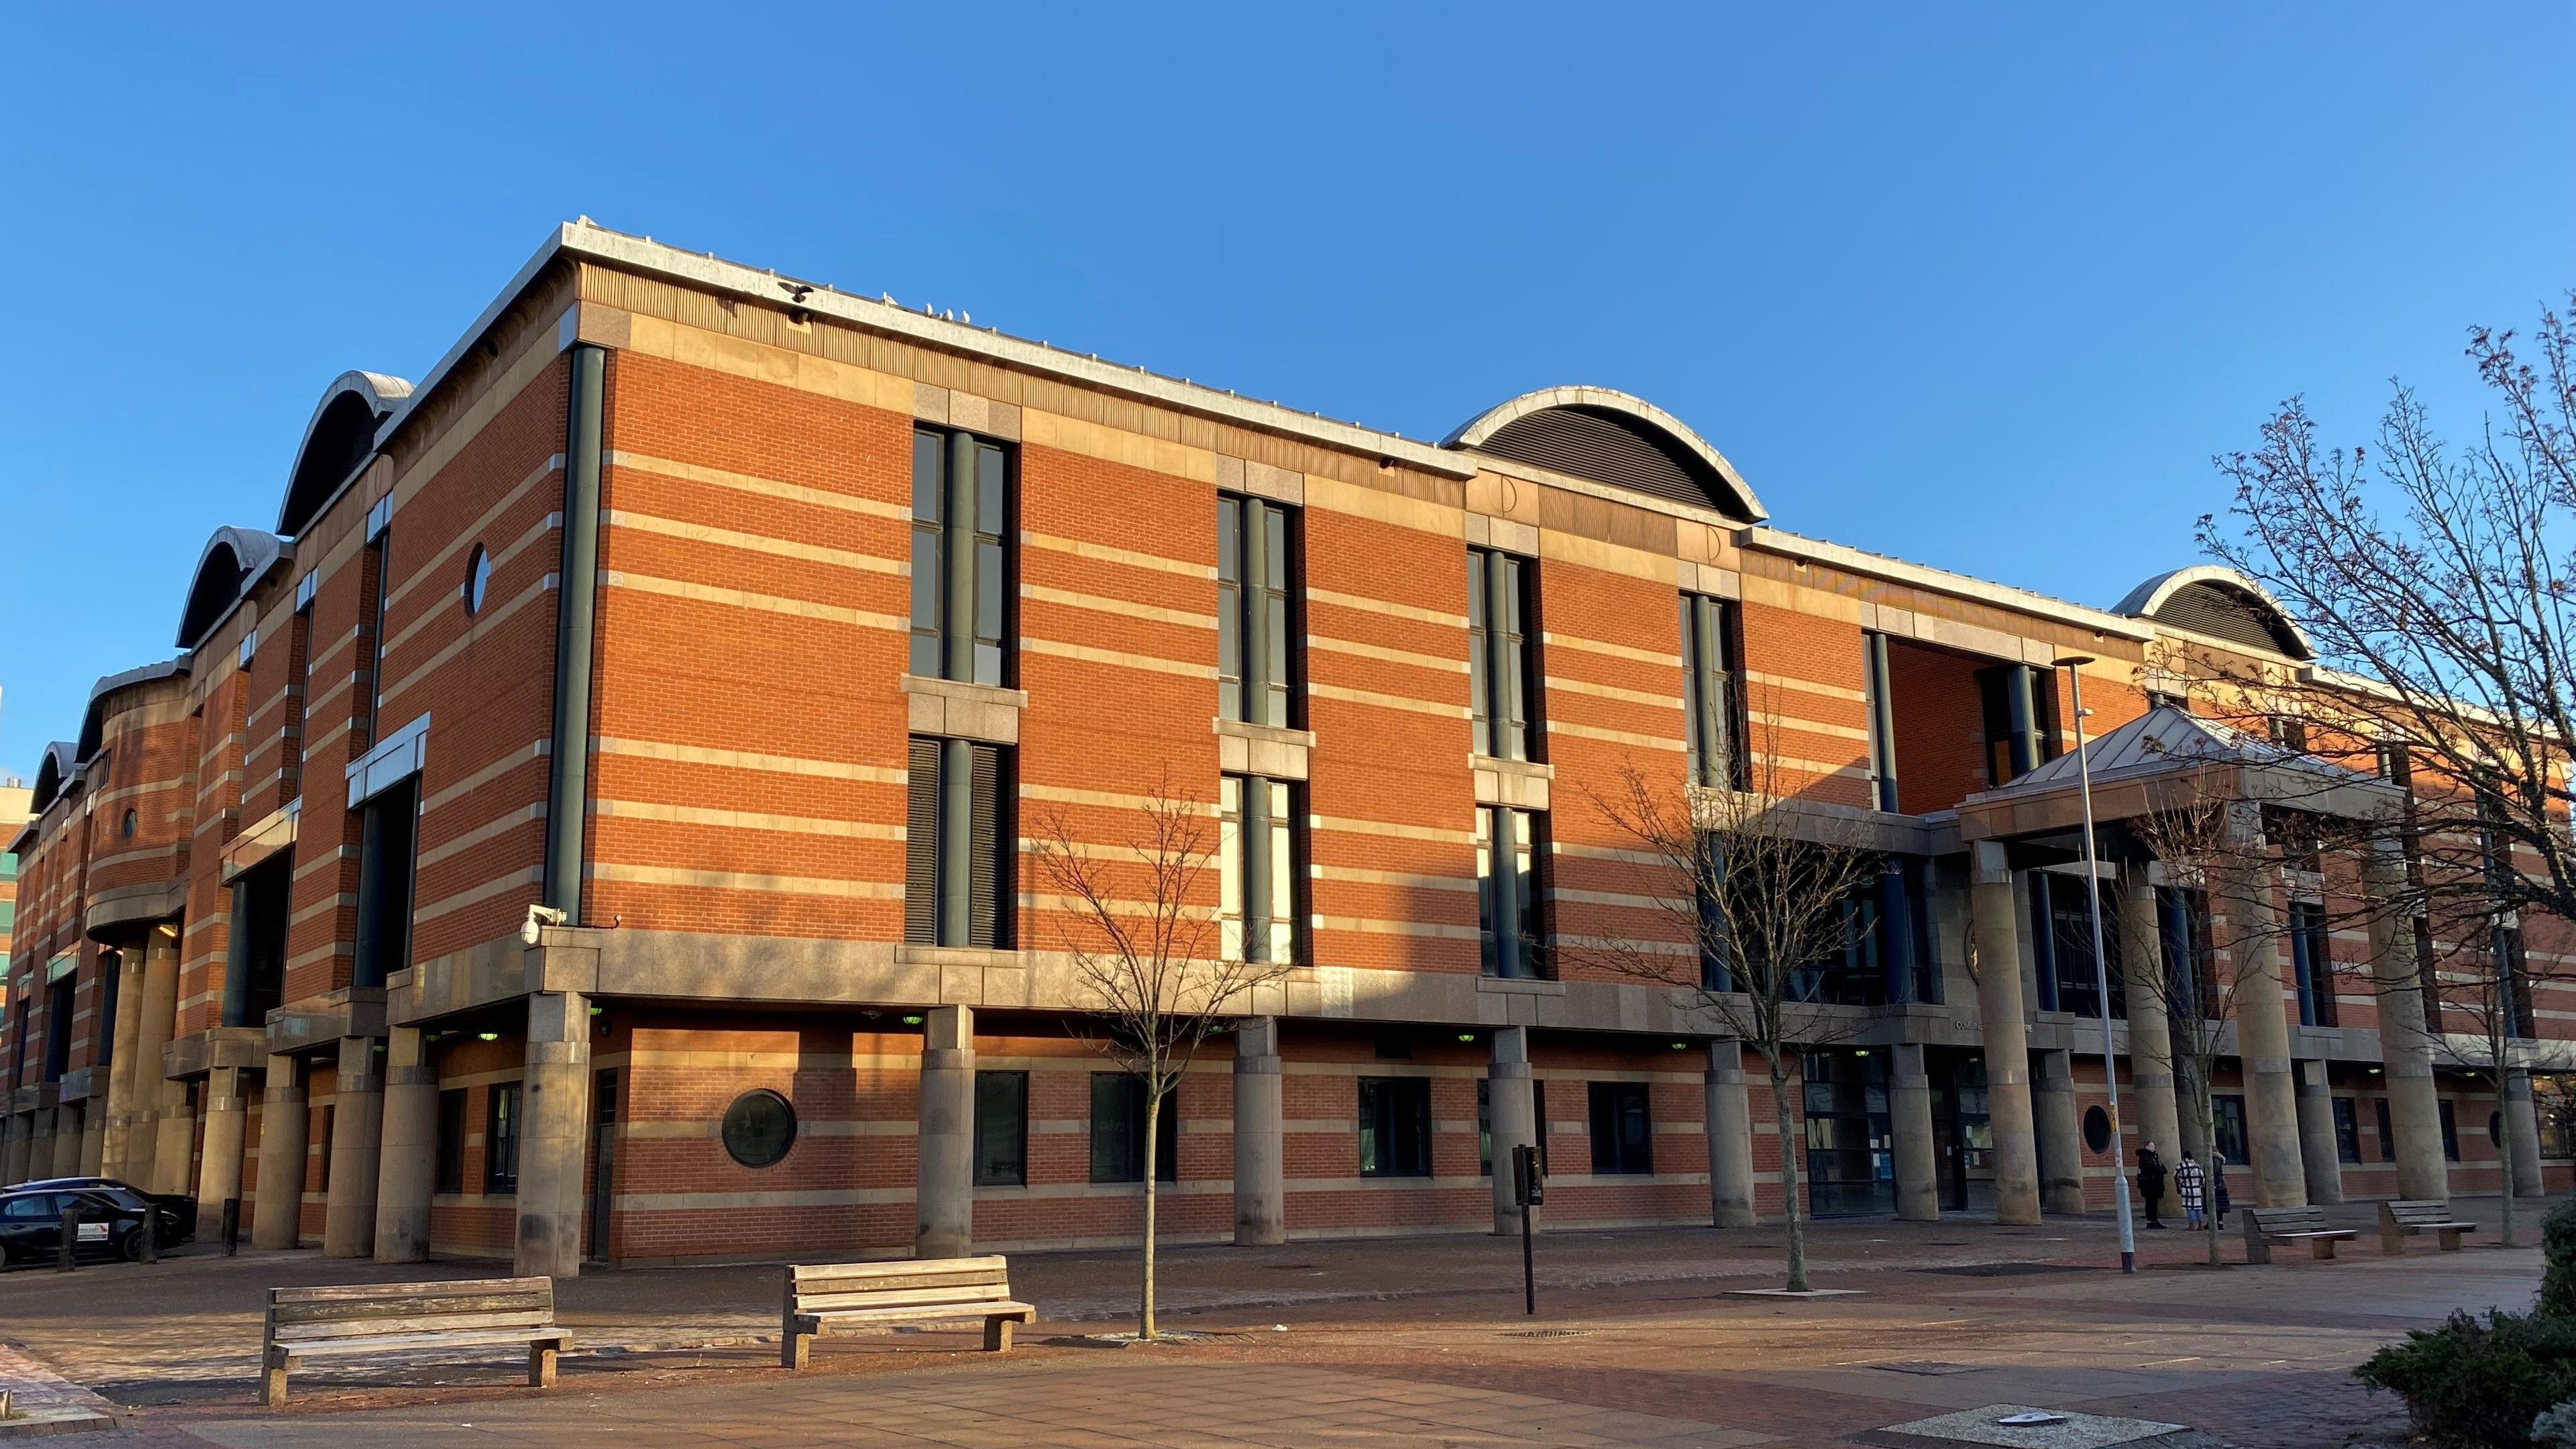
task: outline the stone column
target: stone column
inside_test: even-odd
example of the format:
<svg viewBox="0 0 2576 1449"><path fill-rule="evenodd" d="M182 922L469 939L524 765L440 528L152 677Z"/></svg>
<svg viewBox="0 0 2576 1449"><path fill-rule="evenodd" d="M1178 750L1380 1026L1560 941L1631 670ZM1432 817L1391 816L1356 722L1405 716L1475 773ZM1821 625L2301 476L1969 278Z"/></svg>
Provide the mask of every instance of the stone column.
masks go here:
<svg viewBox="0 0 2576 1449"><path fill-rule="evenodd" d="M585 1167L591 1093L589 997L578 992L544 992L529 996L518 1185L514 1269L519 1276L575 1277L579 1274L584 1252Z"/></svg>
<svg viewBox="0 0 2576 1449"><path fill-rule="evenodd" d="M368 1257L372 1255L382 1127L383 1090L374 1037L339 1038L338 1067L333 1105L329 1179L325 1187L324 1253L332 1257Z"/></svg>
<svg viewBox="0 0 2576 1449"><path fill-rule="evenodd" d="M262 1128L252 1232L253 1245L267 1250L299 1247L301 1203L308 1164L308 1100L296 1058L284 1055L268 1056L262 1089Z"/></svg>
<svg viewBox="0 0 2576 1449"><path fill-rule="evenodd" d="M2079 1215L2086 1211L2082 1175L2084 1147L2080 1133L2077 1099L2072 1074L2072 1051L2050 1050L2039 1053L2040 1073L2034 1092L2036 1127L2042 1147L2039 1154L2045 1210L2054 1214Z"/></svg>
<svg viewBox="0 0 2576 1449"><path fill-rule="evenodd" d="M243 1153L247 1121L247 1102L243 1068L216 1066L209 1071L205 1093L206 1121L202 1161L196 1192L199 1223L205 1225L203 1236L211 1240L217 1233L224 1201L242 1196Z"/></svg>
<svg viewBox="0 0 2576 1449"><path fill-rule="evenodd" d="M2447 1165L2442 1146L2437 1092L2411 923L2387 906L2404 887L2404 860L2396 841L2376 841L2364 861L2364 890L2374 908L2370 925L2370 961L2377 994L2384 1078L2401 1199L2448 1202Z"/></svg>
<svg viewBox="0 0 2576 1449"><path fill-rule="evenodd" d="M1528 1053L1527 1028L1515 1026L1493 1031L1488 1081L1492 1208L1495 1235L1519 1235L1522 1212L1515 1193L1513 1152L1516 1147L1536 1144L1536 1113L1533 1075Z"/></svg>
<svg viewBox="0 0 2576 1449"><path fill-rule="evenodd" d="M57 1106L51 1175L57 1177L78 1176L81 1144L84 1136L82 1121L84 1114L82 1107L73 1103Z"/></svg>
<svg viewBox="0 0 2576 1449"><path fill-rule="evenodd" d="M1986 1066L1997 1222L2009 1225L2036 1225L2040 1220L2041 1203L2021 978L2020 948L2011 870L2000 842L1980 841L1972 847L1971 909L1983 1052Z"/></svg>
<svg viewBox="0 0 2576 1449"><path fill-rule="evenodd" d="M2344 1201L2339 1147L2333 1115L2328 1063L2317 1060L2296 1062L2296 1107L2305 1189L2311 1205L2336 1205Z"/></svg>
<svg viewBox="0 0 2576 1449"><path fill-rule="evenodd" d="M86 1176L101 1176L107 1115L103 1095L93 1095L86 1104L82 1116L82 1130L76 1174ZM92 1091L103 1094L104 1086L102 1077Z"/></svg>
<svg viewBox="0 0 2576 1449"><path fill-rule="evenodd" d="M147 934L141 952L144 968L140 984L134 1052L121 1060L130 1084L131 1112L128 1121L127 1180L152 1191L176 1192L188 1190L185 1136L174 1165L166 1168L159 1159L164 1137L160 1124L168 1108L162 1071L163 1052L172 1039L175 1020L178 963L175 940L156 928ZM121 982L121 992L138 983Z"/></svg>
<svg viewBox="0 0 2576 1449"><path fill-rule="evenodd" d="M0 1126L0 1186L31 1179L27 1169L30 1153L32 1122L26 1114L10 1114Z"/></svg>
<svg viewBox="0 0 2576 1449"><path fill-rule="evenodd" d="M2121 942L2127 1009L2130 1082L2138 1131L2171 1164L2184 1143L2176 1091L2168 1007L2164 986L2167 978L2155 891L2143 867L2133 866L2122 872L2119 893Z"/></svg>
<svg viewBox="0 0 2576 1449"><path fill-rule="evenodd" d="M1912 1221L1936 1221L1941 1213L1933 1122L1931 1084L1926 1070L1924 1048L1916 1043L1896 1045L1891 1083L1890 1109L1898 1219Z"/></svg>
<svg viewBox="0 0 2576 1449"><path fill-rule="evenodd" d="M145 947L137 946L120 952L117 1010L112 1029L112 1053L105 1097L105 1137L102 1149L100 1173L129 1181L140 1180L130 1160L134 1149L136 1078L144 1000L147 996Z"/></svg>
<svg viewBox="0 0 2576 1449"><path fill-rule="evenodd" d="M436 1177L438 1080L427 1060L423 1031L415 1027L394 1027L389 1030L373 1256L380 1262L424 1262L429 1255L431 1201Z"/></svg>
<svg viewBox="0 0 2576 1449"><path fill-rule="evenodd" d="M2281 977L2275 912L2269 898L2274 872L2265 865L2249 887L2240 883L2228 905L2231 921L2237 985L2235 1013L2240 1057L2246 1084L2247 1125L2256 1207L2307 1206L2285 994Z"/></svg>
<svg viewBox="0 0 2576 1449"><path fill-rule="evenodd" d="M1246 1019L1238 1028L1235 1037L1233 1122L1235 1243L1246 1247L1284 1243L1284 1087L1277 1018Z"/></svg>
<svg viewBox="0 0 2576 1449"><path fill-rule="evenodd" d="M2503 1131L2509 1135L2513 1156L2510 1188L2516 1197L2537 1197L2543 1195L2538 1118L2528 1069L2516 1067L2508 1069L2503 1100L2500 1105Z"/></svg>
<svg viewBox="0 0 2576 1449"><path fill-rule="evenodd" d="M35 1110L29 1119L30 1127L26 1168L19 1180L33 1180L55 1175L52 1168L57 1108L46 1106Z"/></svg>
<svg viewBox="0 0 2576 1449"><path fill-rule="evenodd" d="M925 1041L919 1089L916 1182L917 1214L916 1257L927 1259L965 1256L971 1251L974 1206L973 1139L975 1059L972 1009L961 1006L933 1008L924 1024Z"/></svg>
<svg viewBox="0 0 2576 1449"><path fill-rule="evenodd" d="M1705 1129L1708 1139L1713 1225L1720 1227L1749 1227L1757 1224L1749 1099L1742 1064L1742 1042L1728 1039L1711 1042L1705 1078Z"/></svg>

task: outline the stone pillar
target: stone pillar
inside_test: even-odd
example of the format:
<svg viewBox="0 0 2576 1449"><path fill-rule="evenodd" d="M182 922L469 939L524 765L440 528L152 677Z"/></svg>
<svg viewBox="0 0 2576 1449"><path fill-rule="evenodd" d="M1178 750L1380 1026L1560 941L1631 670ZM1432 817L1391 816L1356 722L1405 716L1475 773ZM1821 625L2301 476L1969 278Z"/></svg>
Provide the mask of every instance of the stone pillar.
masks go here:
<svg viewBox="0 0 2576 1449"><path fill-rule="evenodd" d="M2127 1008L2130 1082L2137 1128L2143 1142L2152 1143L2170 1165L2184 1145L2174 1074L2162 938L2157 915L2157 897L2143 866L2132 866L2122 871L2119 894L2119 923Z"/></svg>
<svg viewBox="0 0 2576 1449"><path fill-rule="evenodd" d="M2388 905L2405 887L2404 859L2396 841L2375 841L2364 861L2364 890L2374 908L2370 924L2370 960L2377 996L2384 1079L2401 1199L2448 1202L2448 1168L2441 1142L2438 1098L2411 923Z"/></svg>
<svg viewBox="0 0 2576 1449"><path fill-rule="evenodd" d="M211 1240L216 1236L224 1201L242 1196L243 1151L247 1124L247 1102L243 1068L218 1066L209 1070L205 1094L206 1123L201 1167L196 1192L199 1223L207 1226L203 1236Z"/></svg>
<svg viewBox="0 0 2576 1449"><path fill-rule="evenodd" d="M2039 1155L2045 1210L2054 1214L2079 1215L2086 1211L2082 1176L2084 1147L2080 1133L2078 1106L2072 1074L2072 1051L2050 1050L2039 1053L2040 1073L2033 1095L2037 1131L2041 1145Z"/></svg>
<svg viewBox="0 0 2576 1449"><path fill-rule="evenodd" d="M31 1179L27 1169L30 1153L32 1126L30 1118L24 1114L10 1114L0 1126L0 1187Z"/></svg>
<svg viewBox="0 0 2576 1449"><path fill-rule="evenodd" d="M529 996L518 1186L514 1270L520 1276L578 1277L584 1253L583 1222L591 1086L589 997L577 992L544 992Z"/></svg>
<svg viewBox="0 0 2576 1449"><path fill-rule="evenodd" d="M2296 1062L2296 1107L2305 1189L2311 1205L2336 1205L2344 1201L2338 1140L2333 1115L2328 1063L2317 1060Z"/></svg>
<svg viewBox="0 0 2576 1449"><path fill-rule="evenodd" d="M1705 1078L1705 1129L1708 1139L1713 1225L1720 1227L1749 1227L1757 1224L1749 1100L1742 1065L1742 1042L1727 1039L1711 1042Z"/></svg>
<svg viewBox="0 0 2576 1449"><path fill-rule="evenodd" d="M917 1214L916 1257L927 1259L965 1256L971 1251L973 1219L973 1131L975 1059L972 1009L960 1005L935 1008L927 1015L919 1092L916 1181Z"/></svg>
<svg viewBox="0 0 2576 1449"><path fill-rule="evenodd" d="M383 1088L374 1037L342 1037L339 1043L328 1182L325 1187L324 1253L332 1257L367 1257L372 1256L382 1128Z"/></svg>
<svg viewBox="0 0 2576 1449"><path fill-rule="evenodd" d="M141 1019L146 992L146 948L139 946L120 951L117 1009L112 1029L112 1051L104 1104L105 1135L101 1155L100 1174L130 1181L140 1180L131 1161L133 1151L137 1063L140 1058Z"/></svg>
<svg viewBox="0 0 2576 1449"><path fill-rule="evenodd" d="M2249 886L2240 882L2228 904L2231 920L2236 976L2236 1025L2246 1089L2247 1123L2256 1207L2307 1206L2285 994L2281 977L2275 912L2269 898L2274 873L2266 865Z"/></svg>
<svg viewBox="0 0 2576 1449"><path fill-rule="evenodd" d="M189 1190L185 1145L180 1146L175 1166L165 1167L159 1159L164 1139L160 1124L168 1108L162 1071L163 1052L174 1037L178 963L175 940L156 928L147 934L141 952L144 968L138 996L136 1036L132 1055L120 1057L123 1070L129 1077L131 1110L128 1121L127 1180L150 1191L177 1192ZM120 984L122 992L138 983L128 981Z"/></svg>
<svg viewBox="0 0 2576 1449"><path fill-rule="evenodd" d="M2516 1066L2507 1071L2504 1096L2500 1107L2503 1131L2509 1138L2513 1156L2510 1188L2516 1197L2543 1196L2538 1118L2528 1069Z"/></svg>
<svg viewBox="0 0 2576 1449"><path fill-rule="evenodd" d="M2010 869L2000 842L1980 841L1972 846L1971 911L1983 1052L1986 1066L1997 1222L2009 1225L2036 1225L2040 1220L2041 1203L2023 1001L2017 912Z"/></svg>
<svg viewBox="0 0 2576 1449"><path fill-rule="evenodd" d="M380 1262L424 1262L429 1254L431 1201L436 1177L438 1082L434 1069L428 1064L423 1031L415 1027L394 1027L389 1030L373 1256Z"/></svg>
<svg viewBox="0 0 2576 1449"><path fill-rule="evenodd" d="M86 1104L82 1116L82 1129L76 1174L86 1176L101 1176L107 1116L103 1095L93 1095ZM103 1092L103 1086L94 1087L94 1093Z"/></svg>
<svg viewBox="0 0 2576 1449"><path fill-rule="evenodd" d="M1924 1048L1916 1044L1896 1045L1891 1083L1890 1109L1898 1219L1912 1221L1936 1221L1941 1213L1933 1122L1931 1085L1926 1069Z"/></svg>
<svg viewBox="0 0 2576 1449"><path fill-rule="evenodd" d="M85 1113L80 1105L66 1104L57 1106L51 1175L57 1177L78 1176L81 1144L84 1136L82 1121Z"/></svg>
<svg viewBox="0 0 2576 1449"><path fill-rule="evenodd" d="M1235 1037L1233 1122L1235 1243L1246 1247L1284 1243L1284 1087L1277 1018L1246 1019L1238 1028Z"/></svg>
<svg viewBox="0 0 2576 1449"><path fill-rule="evenodd" d="M34 1180L55 1175L52 1168L56 1117L56 1108L51 1105L37 1108L29 1118L30 1127L26 1168L19 1180Z"/></svg>
<svg viewBox="0 0 2576 1449"><path fill-rule="evenodd" d="M1536 1112L1533 1075L1528 1053L1527 1027L1498 1028L1492 1034L1488 1097L1493 1222L1495 1235L1519 1235L1522 1213L1515 1193L1513 1151L1521 1145L1536 1145Z"/></svg>
<svg viewBox="0 0 2576 1449"><path fill-rule="evenodd" d="M301 1205L308 1163L308 1100L296 1058L284 1055L268 1056L262 1089L262 1127L252 1237L254 1246L268 1250L299 1247Z"/></svg>

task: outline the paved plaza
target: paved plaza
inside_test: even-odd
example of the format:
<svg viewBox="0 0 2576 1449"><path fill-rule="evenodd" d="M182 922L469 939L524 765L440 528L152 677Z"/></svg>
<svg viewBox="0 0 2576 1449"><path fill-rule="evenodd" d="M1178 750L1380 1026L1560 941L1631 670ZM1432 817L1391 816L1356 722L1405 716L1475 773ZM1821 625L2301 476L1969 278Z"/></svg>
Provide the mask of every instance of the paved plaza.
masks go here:
<svg viewBox="0 0 2576 1449"><path fill-rule="evenodd" d="M1166 1249L1166 1327L1193 1335L1175 1346L1107 1348L1133 1290L1130 1254L1029 1255L1013 1260L1013 1284L1043 1315L1007 1359L974 1353L972 1333L927 1332L826 1340L802 1377L775 1368L775 1267L599 1272L562 1284L561 1317L581 1338L553 1393L526 1391L508 1362L366 1362L299 1371L287 1410L262 1412L252 1400L263 1290L282 1284L473 1276L495 1265L376 1266L301 1254L187 1255L156 1266L0 1275L0 1341L117 1407L127 1428L68 1441L114 1449L346 1449L350 1446L825 1445L1348 1446L1844 1445L1942 1442L1884 1435L1889 1427L2008 1404L2188 1427L2194 1436L2109 1441L2313 1449L2402 1439L2398 1406L2360 1390L2347 1370L2379 1344L2460 1308L2527 1305L2541 1269L2535 1248L2381 1257L2367 1234L2341 1261L2207 1271L2182 1233L2145 1234L2146 1271L2122 1279L2108 1222L2087 1219L2020 1231L1979 1223L1829 1223L1815 1230L1818 1284L1859 1292L1796 1302L1730 1293L1774 1281L1775 1231L1658 1231L1553 1235L1541 1242L1541 1313L1520 1313L1517 1242L1474 1237ZM2493 1223L2496 1202L2466 1200L2468 1215ZM2368 1207L2328 1210L2363 1227Z"/></svg>

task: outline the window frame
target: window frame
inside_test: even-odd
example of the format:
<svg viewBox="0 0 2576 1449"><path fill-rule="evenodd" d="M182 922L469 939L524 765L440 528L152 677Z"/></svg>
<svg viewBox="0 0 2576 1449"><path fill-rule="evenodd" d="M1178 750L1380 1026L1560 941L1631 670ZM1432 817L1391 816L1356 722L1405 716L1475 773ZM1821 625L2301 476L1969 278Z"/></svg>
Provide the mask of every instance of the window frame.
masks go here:
<svg viewBox="0 0 2576 1449"><path fill-rule="evenodd" d="M1703 788L1743 790L1750 777L1742 673L1741 611L1737 601L1686 591L1679 595L1684 688L1686 772L1692 783Z"/></svg>
<svg viewBox="0 0 2576 1449"><path fill-rule="evenodd" d="M1587 1126L1591 1136L1591 1173L1595 1176L1653 1176L1654 1128L1651 1085L1643 1082L1593 1080L1587 1083ZM1640 1141L1630 1145L1617 1131L1625 1111L1633 1105L1645 1128ZM1605 1135L1605 1121L1613 1131Z"/></svg>
<svg viewBox="0 0 2576 1449"><path fill-rule="evenodd" d="M1477 805L1474 830L1479 932L1479 976L1488 979L1550 980L1554 975L1549 898L1550 842L1548 836L1548 813L1501 805ZM1508 875L1499 867L1507 854L1497 846L1507 829L1514 842L1508 856L1516 866ZM1527 869L1517 866L1523 855L1518 825L1528 825ZM1503 948L1507 936L1515 945L1508 958ZM1511 931L1505 932L1505 906L1509 907Z"/></svg>
<svg viewBox="0 0 2576 1449"><path fill-rule="evenodd" d="M1302 508L1253 495L1221 490L1217 496L1216 526L1218 559L1219 717L1262 727L1296 729L1305 727L1305 642ZM1264 543L1256 555L1248 546L1256 530ZM1254 690L1259 689L1263 708L1254 708Z"/></svg>
<svg viewBox="0 0 2576 1449"><path fill-rule="evenodd" d="M1146 1096L1144 1079L1130 1072L1097 1071L1090 1074L1090 1113L1087 1132L1089 1182L1096 1185L1142 1184L1143 1180L1143 1142ZM1173 1109L1177 1101L1176 1092L1167 1097L1156 1137L1154 1169L1157 1183L1178 1182L1178 1116ZM1118 1099L1108 1105L1116 1115L1114 1122L1104 1115L1103 1090L1107 1086ZM1126 1161L1124 1167L1114 1160L1104 1167L1104 1145ZM1115 1134L1127 1137L1125 1145L1103 1140Z"/></svg>
<svg viewBox="0 0 2576 1449"><path fill-rule="evenodd" d="M916 735L907 740L905 872L903 941L909 945L994 950L1010 949L1015 933L1016 796L1015 749L983 741ZM962 938L954 929L946 906L947 886L959 870L965 871L966 918ZM962 822L953 815L961 795L950 777L961 761L969 775L961 794L967 814ZM979 788L978 776L989 768L989 796ZM982 920L978 911L978 877L984 886Z"/></svg>
<svg viewBox="0 0 2576 1449"><path fill-rule="evenodd" d="M461 1195L465 1192L470 1113L470 1090L466 1088L449 1088L438 1091L433 1133L433 1195Z"/></svg>
<svg viewBox="0 0 2576 1449"><path fill-rule="evenodd" d="M1546 756L1542 702L1544 673L1539 642L1542 634L1537 559L1475 544L1468 549L1468 622L1471 702L1471 753L1483 757L1543 763ZM1491 616L1497 603L1505 607L1505 627L1496 629ZM1517 628L1510 627L1512 614L1517 614ZM1498 564L1503 578L1492 577Z"/></svg>
<svg viewBox="0 0 2576 1449"><path fill-rule="evenodd" d="M1434 1177L1436 1124L1431 1112L1429 1076L1362 1076L1355 1078L1358 1175L1363 1178L1399 1178L1426 1179ZM1405 1145L1409 1127L1417 1150L1400 1162L1394 1161L1394 1149Z"/></svg>
<svg viewBox="0 0 2576 1449"><path fill-rule="evenodd" d="M908 593L907 672L917 677L1006 688L1016 683L1018 445L963 429L915 423ZM985 461L994 461L992 516L986 517ZM961 486L956 474L962 457L974 460L974 477ZM962 595L966 613L962 648L953 615ZM961 503L974 511L962 536L956 529ZM925 557L936 563L935 575L925 585L921 570ZM936 501L936 517L923 517L924 499ZM927 458L934 473L925 489L924 465ZM990 635L984 632L988 603L993 613ZM968 579L961 589L955 579L962 566Z"/></svg>
<svg viewBox="0 0 2576 1449"><path fill-rule="evenodd" d="M1218 806L1219 950L1225 960L1280 965L1303 964L1309 936L1307 925L1308 838L1303 782L1227 772L1221 774ZM1261 801L1258 823L1262 870L1256 871L1251 857L1256 835L1247 817L1256 795ZM1248 931L1257 892L1267 930L1257 944Z"/></svg>
<svg viewBox="0 0 2576 1449"><path fill-rule="evenodd" d="M1028 1186L1029 1071L1013 1069L977 1069L973 1080L972 1171L974 1188L1004 1188ZM1004 1166L987 1150L993 1139L988 1132L988 1115L994 1104L988 1100L988 1087L997 1089L1009 1083L1017 1104L1008 1177L988 1170L988 1164L994 1167Z"/></svg>
<svg viewBox="0 0 2576 1449"><path fill-rule="evenodd" d="M485 1196L515 1196L519 1185L519 1150L522 1139L524 1101L522 1081L494 1083L487 1087L484 1120L486 1124L483 1179Z"/></svg>

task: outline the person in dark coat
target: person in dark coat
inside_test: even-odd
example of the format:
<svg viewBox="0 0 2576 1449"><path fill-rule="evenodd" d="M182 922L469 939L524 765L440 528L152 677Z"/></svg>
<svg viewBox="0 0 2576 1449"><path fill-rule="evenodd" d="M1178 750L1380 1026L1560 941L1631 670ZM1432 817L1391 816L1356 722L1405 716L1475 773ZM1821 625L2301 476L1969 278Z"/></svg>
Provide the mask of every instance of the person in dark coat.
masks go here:
<svg viewBox="0 0 2576 1449"><path fill-rule="evenodd" d="M2145 1207L2148 1228L2162 1230L2166 1226L2161 1220L2161 1208L2165 1193L2168 1171L2153 1143L2143 1143L2137 1153L2136 1187Z"/></svg>
<svg viewBox="0 0 2576 1449"><path fill-rule="evenodd" d="M2209 1173L2213 1198L2213 1209L2217 1226L2223 1230L2231 1205L2226 1175L2227 1159L2214 1146L2210 1152Z"/></svg>

